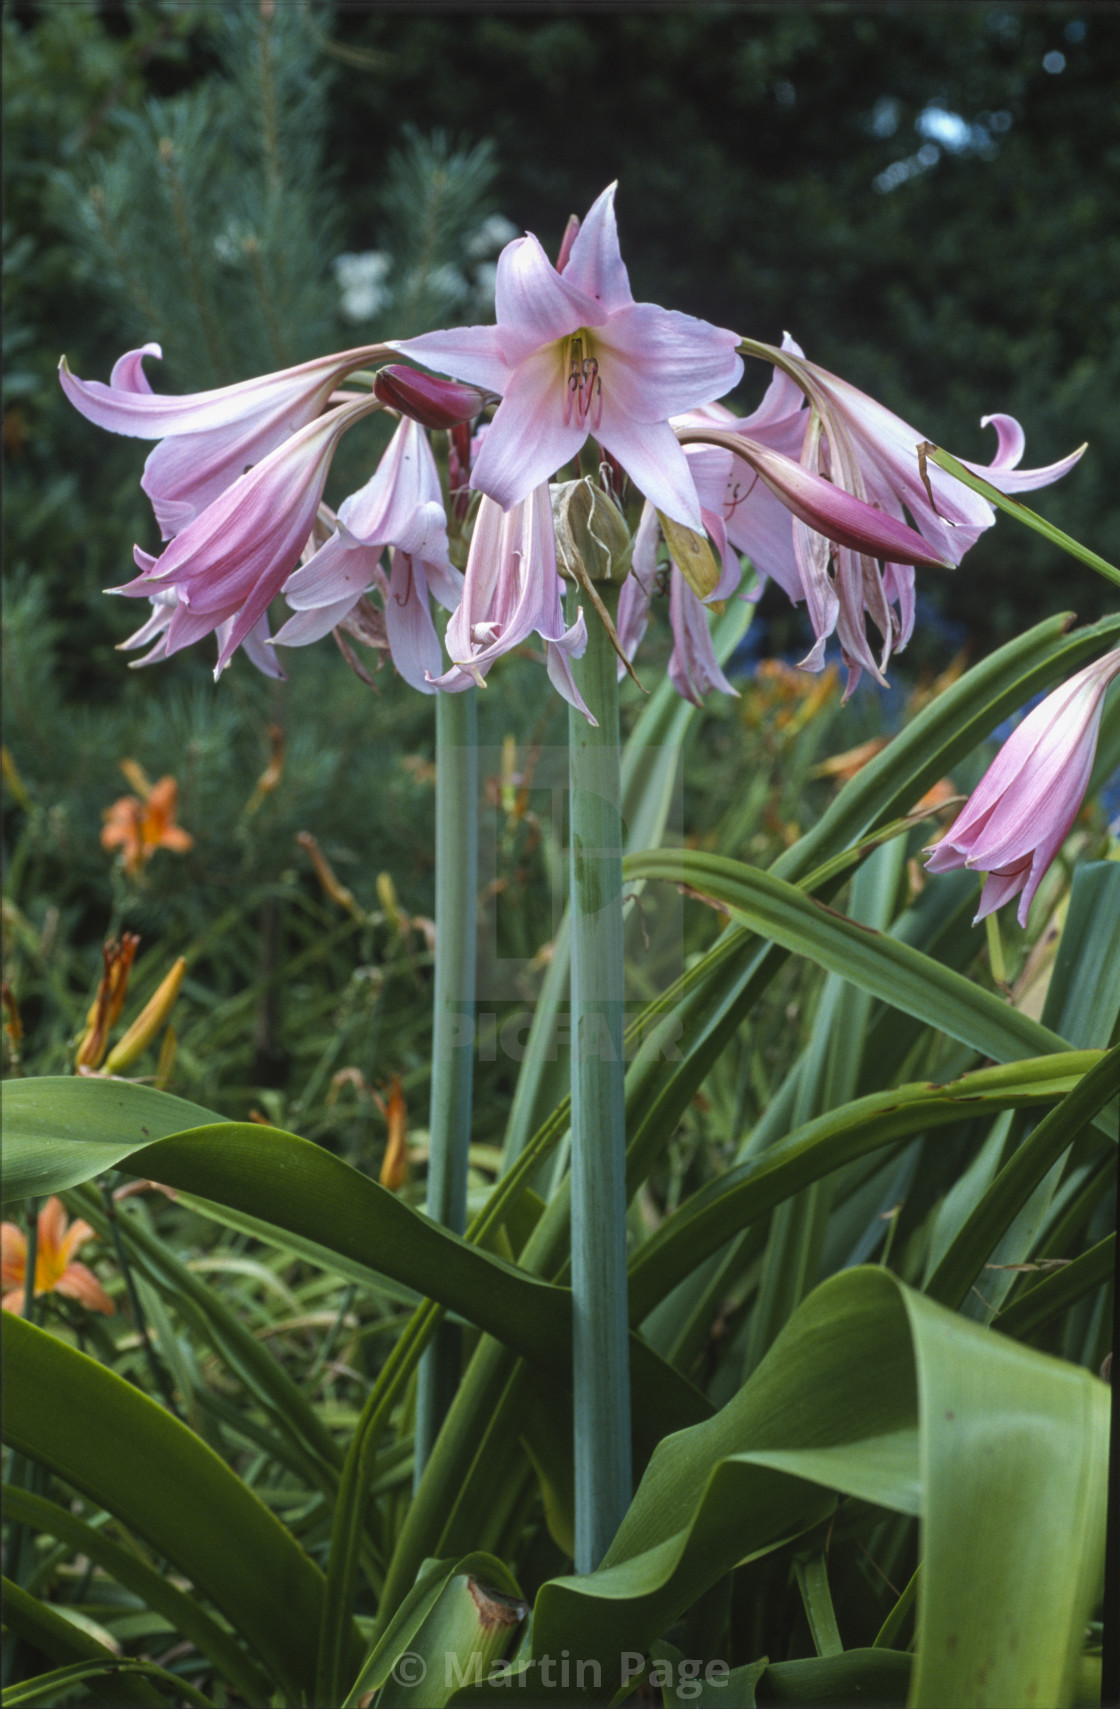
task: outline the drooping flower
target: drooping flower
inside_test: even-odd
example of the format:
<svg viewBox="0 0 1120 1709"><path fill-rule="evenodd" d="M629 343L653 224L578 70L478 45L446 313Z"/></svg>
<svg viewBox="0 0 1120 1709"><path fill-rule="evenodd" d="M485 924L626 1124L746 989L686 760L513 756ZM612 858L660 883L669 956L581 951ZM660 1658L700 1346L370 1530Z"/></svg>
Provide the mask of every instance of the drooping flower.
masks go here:
<svg viewBox="0 0 1120 1709"><path fill-rule="evenodd" d="M674 423L687 441L699 433L730 446L741 440L740 458L729 470L723 517L731 544L750 556L761 578L775 578L795 603L805 599L816 639L804 668L821 669L827 637L836 632L849 673L848 695L865 668L880 682L890 653L903 649L914 626L914 565L955 565L995 517L991 505L930 463L928 470L932 501L923 481L917 452L925 437L854 387L810 363L788 334L780 350L752 344L753 352L775 363L775 372L761 405L750 417L738 421L715 403ZM992 466L966 465L1005 491L1020 491L1049 483L1069 470L1081 452L1044 469L1018 470L1024 443L1021 427L1009 416L984 417L996 429L999 442ZM801 499L821 492L815 486L802 495L788 479L788 458L867 508L829 517L827 500L819 517ZM866 627L868 616L881 636L879 659L870 650ZM902 530L892 543L891 528Z"/></svg>
<svg viewBox="0 0 1120 1709"><path fill-rule="evenodd" d="M611 454L657 508L673 520L699 531L699 508L685 459L668 423L669 418L722 395L736 384L742 371L737 334L684 314L634 300L619 248L612 185L598 197L574 238L566 233L561 269L554 268L532 234L508 244L499 257L495 291L497 323L430 333L395 344L397 350L427 365L502 395L470 482L507 511L574 457L590 434Z"/></svg>
<svg viewBox="0 0 1120 1709"><path fill-rule="evenodd" d="M470 546L461 601L448 622L445 641L452 668L433 681L436 688L457 693L483 681L495 658L526 642L534 631L545 642L548 676L564 698L595 723L575 684L570 661L583 655L587 638L583 614L568 630L564 627L551 498L547 483L542 483L525 499L504 512L496 501L484 496L479 506Z"/></svg>
<svg viewBox="0 0 1120 1709"><path fill-rule="evenodd" d="M678 693L698 706L708 691L738 694L721 669L714 652L705 605L688 585L678 566L670 560L668 575L669 612L674 644L669 663L669 677ZM620 592L617 625L620 644L627 658L632 659L646 629L652 596L658 587L657 545L658 531L656 511L649 505L645 506L633 542L630 574ZM712 597L724 598L734 591L743 573L737 559L731 554L732 575L725 574ZM688 453L691 467L707 459L706 449ZM710 532L715 520L705 507L702 513ZM703 505L705 497L702 480L698 484Z"/></svg>
<svg viewBox="0 0 1120 1709"><path fill-rule="evenodd" d="M948 833L929 852L928 869L935 873L965 868L987 874L976 922L1021 893L1017 920L1024 926L1036 891L1076 818L1090 780L1106 688L1120 673L1120 647L1102 656L1045 698L1012 732Z"/></svg>
<svg viewBox="0 0 1120 1709"><path fill-rule="evenodd" d="M73 1299L90 1309L109 1315L115 1315L115 1304L90 1269L72 1256L84 1243L97 1237L91 1226L81 1218L69 1223L61 1199L52 1195L38 1213L37 1226L38 1232L34 1284L34 1295L56 1292ZM16 1225L5 1221L0 1227L2 1246L0 1261L4 1291L1 1303L3 1309L21 1315L26 1299L27 1239L23 1230Z"/></svg>
<svg viewBox="0 0 1120 1709"><path fill-rule="evenodd" d="M122 796L103 812L105 822L101 834L101 844L108 851L119 847L124 870L130 878L140 872L160 847L183 853L193 846L193 837L176 823L178 787L175 777L165 776L152 786L137 768L138 794Z"/></svg>
<svg viewBox="0 0 1120 1709"><path fill-rule="evenodd" d="M144 356L162 357L161 346L151 342L122 356L113 368L109 384L82 380L72 374L64 357L60 364L60 382L69 400L88 420L119 434L162 441L148 457L141 483L152 503L165 540L175 536L230 485L322 412L339 381L347 374L388 354L387 348L376 344L326 356L311 362L218 389L179 396L153 393L142 366Z"/></svg>
<svg viewBox="0 0 1120 1709"><path fill-rule="evenodd" d="M369 588L377 587L383 599L387 642L394 664L408 683L423 692L433 692L430 678L442 671L444 661L430 612L429 591L449 610L462 596L463 576L450 564L446 520L436 464L426 436L415 420L403 418L371 479L339 507L336 532L284 582L283 593L295 613L278 632L273 645L303 645L320 638L345 620ZM380 564L385 549L391 548L390 572L387 578Z"/></svg>
<svg viewBox="0 0 1120 1709"><path fill-rule="evenodd" d="M238 646L260 626L270 603L296 565L310 537L332 457L340 436L358 420L384 406L374 397L340 406L291 435L251 470L237 478L173 539L157 561L137 547L133 554L142 575L112 592L139 598L174 591L175 601L158 647L164 658L207 634L222 629L216 675L220 674ZM147 637L156 621L156 613L139 633Z"/></svg>

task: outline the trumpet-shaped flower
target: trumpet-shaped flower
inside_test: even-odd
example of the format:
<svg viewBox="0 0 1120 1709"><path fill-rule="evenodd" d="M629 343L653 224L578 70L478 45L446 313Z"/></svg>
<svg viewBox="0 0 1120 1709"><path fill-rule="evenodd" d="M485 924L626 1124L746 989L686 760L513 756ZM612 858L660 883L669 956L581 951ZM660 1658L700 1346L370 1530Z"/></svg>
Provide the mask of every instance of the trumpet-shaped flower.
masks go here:
<svg viewBox="0 0 1120 1709"><path fill-rule="evenodd" d="M508 511L574 457L590 434L611 454L657 508L674 520L698 530L702 519L686 461L668 423L670 417L712 400L734 387L742 373L737 334L681 313L634 301L618 242L613 184L597 199L574 237L566 233L561 270L553 266L532 234L508 244L499 257L495 289L497 324L434 332L395 344L396 349L428 366L501 395L502 400L482 446L470 483Z"/></svg>
<svg viewBox="0 0 1120 1709"><path fill-rule="evenodd" d="M60 365L60 382L71 403L95 424L119 434L162 441L147 459L141 485L152 502L164 539L172 538L244 473L320 414L342 377L388 353L383 346L369 346L330 355L305 364L218 389L180 396L153 393L143 368L144 356L162 357L161 346L151 342L122 356L112 369L109 385L73 376L64 357Z"/></svg>
<svg viewBox="0 0 1120 1709"><path fill-rule="evenodd" d="M673 638L668 674L678 693L698 706L709 690L737 695L715 658L705 605L694 593L676 563L670 561L668 576L669 612ZM644 508L632 545L631 571L620 592L617 627L620 645L627 658L632 659L647 626L651 598L658 585L657 550L658 525L656 511L648 503ZM704 523L720 551L723 573L711 598L724 599L734 593L743 574L738 560L728 547L720 514L711 507L720 504L726 452L707 447L692 447L687 452L690 468L694 470Z"/></svg>
<svg viewBox="0 0 1120 1709"><path fill-rule="evenodd" d="M583 655L587 637L582 612L570 629L564 627L551 498L546 482L505 513L495 501L484 496L479 507L467 562L462 600L448 621L445 642L453 667L433 682L436 688L455 693L482 682L494 659L527 641L534 631L545 641L549 679L566 700L595 723L575 684L570 661Z"/></svg>
<svg viewBox="0 0 1120 1709"><path fill-rule="evenodd" d="M1042 879L1071 828L1087 789L1094 759L1105 691L1120 672L1120 647L1102 656L1044 699L1013 731L948 833L929 851L928 868L935 873L966 868L987 874L976 922L1021 893L1017 919L1025 926L1029 908Z"/></svg>
<svg viewBox="0 0 1120 1709"><path fill-rule="evenodd" d="M72 1256L85 1242L97 1237L90 1225L81 1218L69 1223L60 1199L52 1195L37 1215L38 1232L34 1284L34 1295L55 1292L74 1299L88 1308L109 1315L115 1315L115 1304L89 1268ZM5 1221L0 1227L0 1264L4 1291L1 1303L4 1310L22 1315L26 1297L27 1239L24 1231L14 1224Z"/></svg>
<svg viewBox="0 0 1120 1709"><path fill-rule="evenodd" d="M337 532L284 582L283 593L295 613L277 634L274 645L303 645L320 638L345 620L369 588L377 587L383 598L387 644L398 671L414 687L431 694L431 678L442 670L442 653L430 612L429 591L449 610L462 598L463 576L449 563L446 519L436 464L425 433L413 419L404 418L371 479L339 507ZM392 548L388 579L379 564L385 548Z"/></svg>
<svg viewBox="0 0 1120 1709"><path fill-rule="evenodd" d="M749 417L739 421L715 404L675 422L685 438L701 435L731 447L740 439L739 459L728 471L723 517L729 541L752 558L760 576L775 578L795 603L805 599L817 641L803 665L820 670L828 636L836 632L849 673L848 694L865 668L879 681L891 652L903 649L914 627L914 565L955 565L995 517L988 502L930 464L930 501L916 454L924 436L857 389L810 363L787 334L780 351L754 347L777 367L761 406ZM1006 415L983 418L998 431L997 453L991 467L966 465L1004 491L1022 491L1054 481L1073 466L1081 452L1043 469L1019 470L1025 440L1018 423ZM789 474L789 459L852 502L830 516L827 495L814 516L821 489L813 484L802 491ZM871 652L865 625L868 615L882 638L879 659Z"/></svg>
<svg viewBox="0 0 1120 1709"><path fill-rule="evenodd" d="M221 673L233 653L264 619L267 607L297 563L310 537L333 453L340 436L360 418L384 406L374 397L339 407L295 433L218 496L174 538L157 561L137 547L133 555L143 574L112 592L150 598L174 589L175 602L158 647L163 658L223 626L216 675ZM147 635L156 619L156 613L139 633Z"/></svg>

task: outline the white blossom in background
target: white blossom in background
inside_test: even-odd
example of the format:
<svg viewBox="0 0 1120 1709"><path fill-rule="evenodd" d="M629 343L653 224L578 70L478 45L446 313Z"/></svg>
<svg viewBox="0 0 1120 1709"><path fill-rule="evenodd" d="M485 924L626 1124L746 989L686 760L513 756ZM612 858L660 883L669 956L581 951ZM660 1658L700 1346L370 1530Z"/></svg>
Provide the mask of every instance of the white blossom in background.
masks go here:
<svg viewBox="0 0 1120 1709"><path fill-rule="evenodd" d="M391 258L387 253L377 250L358 253L345 252L336 257L334 263L335 276L341 295L341 312L344 318L355 322L370 318L389 302L391 292L386 282L391 266Z"/></svg>

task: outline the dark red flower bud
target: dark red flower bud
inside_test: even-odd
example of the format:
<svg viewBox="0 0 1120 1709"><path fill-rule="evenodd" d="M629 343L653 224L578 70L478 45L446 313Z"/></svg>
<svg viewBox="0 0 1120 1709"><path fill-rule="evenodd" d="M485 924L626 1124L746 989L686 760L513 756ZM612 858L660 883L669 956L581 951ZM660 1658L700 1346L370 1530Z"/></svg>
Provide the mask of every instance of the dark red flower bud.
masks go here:
<svg viewBox="0 0 1120 1709"><path fill-rule="evenodd" d="M478 415L486 400L485 394L473 387L438 378L418 370L398 365L382 367L376 374L373 391L382 402L430 430L449 429Z"/></svg>

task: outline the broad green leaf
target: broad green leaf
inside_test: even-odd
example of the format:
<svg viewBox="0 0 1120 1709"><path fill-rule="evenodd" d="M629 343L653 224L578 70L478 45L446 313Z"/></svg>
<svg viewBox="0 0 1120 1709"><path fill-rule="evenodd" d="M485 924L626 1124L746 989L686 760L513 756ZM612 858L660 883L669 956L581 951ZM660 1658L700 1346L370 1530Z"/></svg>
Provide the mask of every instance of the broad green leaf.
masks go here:
<svg viewBox="0 0 1120 1709"><path fill-rule="evenodd" d="M531 1357L549 1356L562 1363L571 1326L567 1295L452 1234L323 1148L280 1130L251 1123L224 1123L168 1133L151 1144L146 1137L162 1095L149 1089L96 1079L59 1078L12 1082L5 1091L10 1127L6 1142L8 1190L16 1198L28 1190L55 1191L111 1165L228 1204L430 1294ZM107 1163L102 1105L109 1105L117 1136ZM52 1147L55 1153L54 1173L48 1174L38 1153ZM82 1112L89 1108L91 1139L84 1139Z"/></svg>
<svg viewBox="0 0 1120 1709"><path fill-rule="evenodd" d="M212 1660L219 1672L251 1701L266 1697L269 1688L265 1677L226 1630L201 1605L197 1597L186 1594L136 1553L113 1540L102 1527L91 1525L67 1509L41 1495L5 1483L3 1494L5 1518L12 1523L21 1523L69 1544L74 1550L105 1569L117 1582L140 1597L148 1608L166 1617L173 1627Z"/></svg>
<svg viewBox="0 0 1120 1709"><path fill-rule="evenodd" d="M987 1702L1071 1702L1085 1623L1100 1583L1108 1434L1108 1389L1088 1374L957 1317L877 1269L859 1269L830 1278L805 1301L739 1394L711 1420L661 1444L599 1572L549 1581L538 1594L533 1625L534 1655L571 1653L599 1660L608 1689L623 1651L647 1651L654 1638L731 1565L767 1551L824 1515L831 1489L922 1518L923 1564L919 1584L919 1646L911 1697L913 1709L976 1701L976 1669L987 1669ZM1001 1585L999 1617L994 1629L989 1586Z"/></svg>
<svg viewBox="0 0 1120 1709"><path fill-rule="evenodd" d="M414 1652L417 1638L449 1581L457 1575L480 1576L513 1598L520 1594L508 1570L492 1556L476 1553L459 1560L428 1562L386 1629L370 1650L341 1709L353 1709L362 1697L384 1686L400 1657Z"/></svg>
<svg viewBox="0 0 1120 1709"><path fill-rule="evenodd" d="M389 1672L378 1699L379 1709L437 1709L454 1700L458 1688L485 1680L496 1670L530 1609L511 1576L494 1557L481 1557L488 1564L466 1573L461 1567L446 1578L429 1612L411 1639L406 1669L404 1656L399 1656Z"/></svg>
<svg viewBox="0 0 1120 1709"><path fill-rule="evenodd" d="M800 1704L822 1709L832 1705L847 1709L853 1704L897 1708L906 1700L914 1658L901 1652L877 1648L857 1648L835 1656L809 1658L769 1664L758 1680L758 1704Z"/></svg>
<svg viewBox="0 0 1120 1709"><path fill-rule="evenodd" d="M97 1078L46 1077L8 1082L4 1097L4 1140L7 1157L3 1187L5 1204L28 1197L57 1193L116 1166L121 1159L138 1146L172 1133L225 1120L222 1116L165 1092L123 1081Z"/></svg>
<svg viewBox="0 0 1120 1709"><path fill-rule="evenodd" d="M39 1461L142 1536L207 1595L286 1692L296 1694L312 1685L323 1577L292 1536L235 1474L189 1429L111 1371L50 1334L9 1314L5 1324L5 1435L13 1448Z"/></svg>

